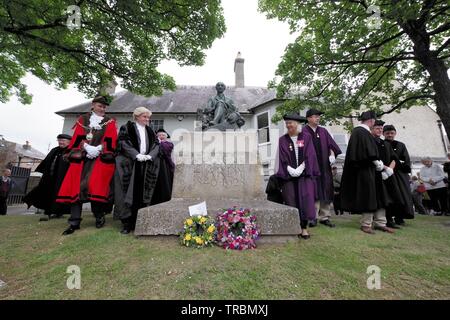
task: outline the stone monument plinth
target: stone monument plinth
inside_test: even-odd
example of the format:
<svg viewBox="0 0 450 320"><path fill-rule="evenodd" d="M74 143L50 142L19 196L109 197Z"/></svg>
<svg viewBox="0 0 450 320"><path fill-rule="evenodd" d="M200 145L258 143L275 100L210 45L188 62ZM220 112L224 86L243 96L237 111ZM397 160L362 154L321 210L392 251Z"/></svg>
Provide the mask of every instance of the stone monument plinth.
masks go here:
<svg viewBox="0 0 450 320"><path fill-rule="evenodd" d="M226 131L184 132L171 134L174 145L174 155L176 166L172 196L172 200L167 202L145 208L139 210L136 224L135 235L140 236L177 235L183 228L183 222L189 215L188 207L206 200L208 215L214 217L218 211L234 206L248 208L257 216L257 222L261 230L260 242L277 242L295 239L300 232L300 225L298 209L268 201L264 192L265 185L262 168L258 159L256 130L248 130L244 132L236 131Z"/></svg>

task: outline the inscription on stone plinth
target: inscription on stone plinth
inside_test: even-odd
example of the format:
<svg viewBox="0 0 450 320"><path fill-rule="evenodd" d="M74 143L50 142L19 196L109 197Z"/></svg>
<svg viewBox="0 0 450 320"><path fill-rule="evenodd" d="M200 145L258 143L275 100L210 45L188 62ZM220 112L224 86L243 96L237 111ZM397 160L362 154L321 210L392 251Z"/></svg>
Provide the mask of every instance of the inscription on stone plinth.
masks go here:
<svg viewBox="0 0 450 320"><path fill-rule="evenodd" d="M236 165L220 166L210 166L194 165L194 183L199 184L205 185L205 186L209 185L213 187L219 186L224 187L238 186L246 183L246 173L242 169L242 167Z"/></svg>

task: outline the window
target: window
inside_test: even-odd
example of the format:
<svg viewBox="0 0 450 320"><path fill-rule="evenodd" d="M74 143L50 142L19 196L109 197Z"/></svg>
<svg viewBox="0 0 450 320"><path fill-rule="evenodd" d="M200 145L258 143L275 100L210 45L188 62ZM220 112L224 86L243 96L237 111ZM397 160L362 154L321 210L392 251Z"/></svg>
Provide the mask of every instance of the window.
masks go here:
<svg viewBox="0 0 450 320"><path fill-rule="evenodd" d="M338 133L336 134L332 134L333 137L335 141L338 145L342 152L342 154L345 154L347 149L348 143L348 141L347 134Z"/></svg>
<svg viewBox="0 0 450 320"><path fill-rule="evenodd" d="M152 119L151 121L151 125L153 128L153 129L155 132L160 129L164 129L164 120L156 119Z"/></svg>
<svg viewBox="0 0 450 320"><path fill-rule="evenodd" d="M269 129L270 129L269 124L269 116L268 111L257 116L257 120L258 138L258 143L260 144L270 142Z"/></svg>

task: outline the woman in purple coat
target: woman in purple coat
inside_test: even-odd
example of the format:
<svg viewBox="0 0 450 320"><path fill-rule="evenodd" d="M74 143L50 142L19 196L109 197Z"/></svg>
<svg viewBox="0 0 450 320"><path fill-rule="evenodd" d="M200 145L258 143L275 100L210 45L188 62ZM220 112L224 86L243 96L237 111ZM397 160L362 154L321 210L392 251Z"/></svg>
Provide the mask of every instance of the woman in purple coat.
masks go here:
<svg viewBox="0 0 450 320"><path fill-rule="evenodd" d="M320 172L316 155L310 135L305 135L298 130L301 129L300 123L305 123L307 119L296 113L283 116L288 133L279 138L278 154L279 156L277 176L283 180L282 193L284 203L289 206L296 207L299 211L302 232L300 236L304 239L310 239L307 228L308 221L316 218L315 201L317 194L316 179L320 176Z"/></svg>
<svg viewBox="0 0 450 320"><path fill-rule="evenodd" d="M172 142L168 140L171 136L162 128L156 131L156 133L160 144L160 148L161 156L162 161L160 170L164 172L165 177L167 177L165 181L165 186L167 185L164 190L160 190L162 194L165 194L165 198L162 200L166 201L170 200L172 194L175 165L172 158L172 153L174 146ZM156 201L155 204L164 201Z"/></svg>

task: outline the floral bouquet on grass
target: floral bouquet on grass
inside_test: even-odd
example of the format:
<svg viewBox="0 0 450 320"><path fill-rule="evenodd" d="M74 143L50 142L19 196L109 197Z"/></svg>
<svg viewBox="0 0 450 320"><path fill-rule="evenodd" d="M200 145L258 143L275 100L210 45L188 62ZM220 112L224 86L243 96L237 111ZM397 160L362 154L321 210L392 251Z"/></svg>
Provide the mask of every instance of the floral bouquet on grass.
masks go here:
<svg viewBox="0 0 450 320"><path fill-rule="evenodd" d="M210 217L206 216L194 216L189 218L184 221L184 226L183 230L180 234L180 240L183 245L190 247L195 247L199 248L212 245L214 241L214 237L216 229L214 222Z"/></svg>
<svg viewBox="0 0 450 320"><path fill-rule="evenodd" d="M216 241L218 245L226 249L231 249L240 250L256 248L256 244L255 242L259 235L259 230L256 224L256 216L251 214L249 209L238 208L237 206L224 210L218 213L217 218L217 226Z"/></svg>

